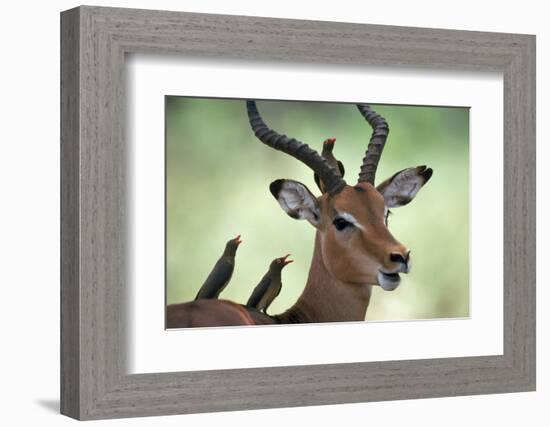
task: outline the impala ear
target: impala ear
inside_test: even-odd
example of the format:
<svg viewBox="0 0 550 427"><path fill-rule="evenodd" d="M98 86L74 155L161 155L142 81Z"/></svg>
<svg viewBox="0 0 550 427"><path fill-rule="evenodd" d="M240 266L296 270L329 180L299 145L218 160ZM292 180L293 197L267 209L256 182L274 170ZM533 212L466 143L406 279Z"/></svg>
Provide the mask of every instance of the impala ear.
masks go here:
<svg viewBox="0 0 550 427"><path fill-rule="evenodd" d="M433 173L432 169L425 166L417 166L419 167L408 168L398 172L377 186L377 190L383 195L387 208L391 208L403 206L409 203L416 195L420 189L431 177Z"/></svg>
<svg viewBox="0 0 550 427"><path fill-rule="evenodd" d="M291 217L295 219L306 219L316 227L320 225L320 207L317 199L304 184L293 180L285 179L278 179L270 184L270 191L277 200L284 211Z"/></svg>

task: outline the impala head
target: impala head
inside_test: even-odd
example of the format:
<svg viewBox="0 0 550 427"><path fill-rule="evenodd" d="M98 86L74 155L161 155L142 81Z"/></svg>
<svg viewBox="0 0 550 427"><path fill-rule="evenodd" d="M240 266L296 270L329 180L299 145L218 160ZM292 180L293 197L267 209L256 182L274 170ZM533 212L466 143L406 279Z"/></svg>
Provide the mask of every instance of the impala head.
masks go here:
<svg viewBox="0 0 550 427"><path fill-rule="evenodd" d="M321 181L324 192L320 197L315 197L305 185L294 180L280 179L270 184L270 191L288 215L296 219L305 219L319 231L323 263L330 274L338 281L351 284L376 284L387 290L394 290L400 283L399 273L409 273L411 265L410 251L392 235L387 226L388 209L408 204L432 175L432 169L422 166L402 170L375 187L374 183L376 170L389 130L386 120L365 105L360 103L357 108L374 130L360 169L358 182L352 186L345 182L341 173L322 156L305 144L269 129L260 116L254 101L248 101L247 106L250 123L255 134L262 142L296 158L311 168Z"/></svg>

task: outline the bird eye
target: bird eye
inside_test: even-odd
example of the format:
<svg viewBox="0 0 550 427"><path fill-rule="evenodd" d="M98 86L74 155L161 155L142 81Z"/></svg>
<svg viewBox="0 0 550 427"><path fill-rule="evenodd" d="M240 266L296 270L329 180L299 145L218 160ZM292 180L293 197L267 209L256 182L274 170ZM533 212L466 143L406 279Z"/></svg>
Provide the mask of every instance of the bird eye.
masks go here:
<svg viewBox="0 0 550 427"><path fill-rule="evenodd" d="M353 224L344 219L340 217L336 217L338 218L334 219L333 224L338 231L341 231L349 227L353 226Z"/></svg>

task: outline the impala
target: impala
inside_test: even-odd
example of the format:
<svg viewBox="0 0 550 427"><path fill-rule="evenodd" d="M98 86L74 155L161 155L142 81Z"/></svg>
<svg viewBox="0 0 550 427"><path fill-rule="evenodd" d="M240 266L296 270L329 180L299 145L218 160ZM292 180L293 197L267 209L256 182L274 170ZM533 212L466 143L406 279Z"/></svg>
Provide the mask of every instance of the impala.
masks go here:
<svg viewBox="0 0 550 427"><path fill-rule="evenodd" d="M317 322L364 321L374 285L389 291L396 289L401 280L400 273L409 273L411 266L411 252L392 235L387 226L388 209L408 204L432 175L432 169L422 166L403 169L375 187L375 174L389 131L387 121L365 104L357 104L359 111L373 129L360 169L358 181L353 185L347 184L337 169L331 167L321 155L306 144L278 133L268 127L261 117L254 101L247 101L249 122L255 135L262 143L296 158L312 169L322 182L323 194L318 198L302 183L288 179L279 179L271 183L270 190L284 211L292 218L309 222L316 231L313 255L306 285L301 295L294 305L281 314L270 316L228 300L207 299L167 306L166 327L173 328L211 326L304 323Z"/></svg>

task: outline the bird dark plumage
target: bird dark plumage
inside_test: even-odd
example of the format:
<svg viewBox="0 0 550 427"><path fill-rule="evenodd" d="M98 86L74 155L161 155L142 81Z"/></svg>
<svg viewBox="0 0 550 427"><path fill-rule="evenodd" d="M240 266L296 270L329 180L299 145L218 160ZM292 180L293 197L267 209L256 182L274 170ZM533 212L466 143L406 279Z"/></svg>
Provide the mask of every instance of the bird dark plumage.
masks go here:
<svg viewBox="0 0 550 427"><path fill-rule="evenodd" d="M238 247L242 242L239 235L235 238L228 241L226 245L223 253L214 266L214 267L201 287L195 299L212 299L217 298L230 281L234 269L235 261L235 255Z"/></svg>
<svg viewBox="0 0 550 427"><path fill-rule="evenodd" d="M321 155L326 159L329 166L335 170L339 176L343 178L345 173L344 165L340 161L336 159L333 153L334 143L335 145L336 138L327 138L323 143L323 147ZM326 187L317 174L314 174L314 179L321 192L324 193L326 192Z"/></svg>
<svg viewBox="0 0 550 427"><path fill-rule="evenodd" d="M287 254L286 256L274 259L271 263L268 271L254 289L246 305L249 307L254 308L265 313L267 309L279 294L282 288L281 275L282 268L294 261L286 259L291 255Z"/></svg>

